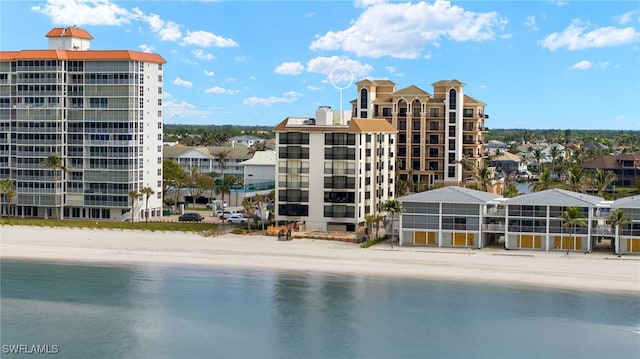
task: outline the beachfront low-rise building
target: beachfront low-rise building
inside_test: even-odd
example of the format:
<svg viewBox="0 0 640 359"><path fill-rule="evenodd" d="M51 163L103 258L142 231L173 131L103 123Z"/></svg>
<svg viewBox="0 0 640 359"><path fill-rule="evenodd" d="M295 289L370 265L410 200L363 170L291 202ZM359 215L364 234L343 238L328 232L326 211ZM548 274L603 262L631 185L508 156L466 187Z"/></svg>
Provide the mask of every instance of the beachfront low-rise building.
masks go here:
<svg viewBox="0 0 640 359"><path fill-rule="evenodd" d="M483 234L484 216L490 203L495 202L501 196L490 193L454 186L450 186L429 191L412 194L398 199L402 204L403 210L401 217L400 245L422 245L442 247L458 247L481 248L487 245L492 238Z"/></svg>
<svg viewBox="0 0 640 359"><path fill-rule="evenodd" d="M599 197L560 189L551 189L510 198L505 198L485 192L452 186L398 198L404 209L398 224L399 230L400 245L481 248L490 244L503 242L506 249L526 249L530 250L588 252L592 251L596 241L604 239L615 241L615 233L607 221L613 209L620 208L632 221L620 227L620 249L623 254L640 253L640 199L636 197L628 197L612 202ZM569 207L577 207L583 218L582 224L573 225L561 217Z"/></svg>
<svg viewBox="0 0 640 359"><path fill-rule="evenodd" d="M617 233L620 249L619 253L640 253L640 196L636 196L626 197L615 200L611 206L614 209L620 209L629 220L627 223L621 224L617 231ZM612 230L614 236L616 236L616 230L614 227ZM617 247L615 252L618 253Z"/></svg>

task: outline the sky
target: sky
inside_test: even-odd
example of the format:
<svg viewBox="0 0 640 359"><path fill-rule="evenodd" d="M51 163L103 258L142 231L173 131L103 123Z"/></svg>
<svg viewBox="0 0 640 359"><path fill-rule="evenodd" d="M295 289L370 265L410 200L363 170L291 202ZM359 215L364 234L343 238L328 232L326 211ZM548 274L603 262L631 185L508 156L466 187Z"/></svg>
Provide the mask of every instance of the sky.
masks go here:
<svg viewBox="0 0 640 359"><path fill-rule="evenodd" d="M485 113L491 117L484 124L490 128L640 130L640 3L632 1L383 1L379 0L333 1L152 1L71 0L12 1L1 0L0 5L0 51L48 49L46 35L52 28L77 25L92 34L91 48L97 50L136 50L160 54L167 62L164 66L164 122L168 124L245 125L274 126L287 117L313 117L318 106L348 109L357 92L355 83L365 78L390 80L397 84L397 90L413 85L433 94L432 82L455 79L465 83L464 93L485 103ZM354 73L354 83L342 90L333 87L329 80L330 71L343 65Z"/></svg>

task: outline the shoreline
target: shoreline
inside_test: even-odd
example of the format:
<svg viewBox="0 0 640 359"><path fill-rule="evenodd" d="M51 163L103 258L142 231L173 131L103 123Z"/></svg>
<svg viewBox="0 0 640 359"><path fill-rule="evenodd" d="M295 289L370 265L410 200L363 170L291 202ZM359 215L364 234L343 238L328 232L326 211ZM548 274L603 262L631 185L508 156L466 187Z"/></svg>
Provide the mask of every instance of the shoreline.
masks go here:
<svg viewBox="0 0 640 359"><path fill-rule="evenodd" d="M619 258L613 254L595 253L590 254L572 253L568 256L562 252L512 251L488 248L471 250L451 248L413 247L396 247L391 251L389 244L382 243L365 249L356 244L343 242L297 238L291 241L279 241L274 237L258 235L238 235L230 234L217 237L204 237L196 233L147 231L16 226L2 225L0 229L0 260L32 261L95 265L147 265L322 273L326 274L376 276L432 280L461 283L571 290L575 291L640 295L640 257L626 256Z"/></svg>

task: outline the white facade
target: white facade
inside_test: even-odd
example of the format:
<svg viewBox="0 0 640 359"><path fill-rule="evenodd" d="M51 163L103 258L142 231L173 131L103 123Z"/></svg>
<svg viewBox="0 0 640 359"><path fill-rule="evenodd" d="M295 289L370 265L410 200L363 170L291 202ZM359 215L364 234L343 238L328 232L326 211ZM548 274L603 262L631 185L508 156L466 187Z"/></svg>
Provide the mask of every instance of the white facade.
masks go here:
<svg viewBox="0 0 640 359"><path fill-rule="evenodd" d="M394 160L394 145L396 130L386 121L362 119L352 119L349 112L333 112L327 107L321 107L316 114L316 118L288 118L275 127L278 159L276 185L276 220L290 222L304 222L306 230L354 232L365 223L365 215L380 213L383 201L393 198Z"/></svg>
<svg viewBox="0 0 640 359"><path fill-rule="evenodd" d="M245 189L252 190L272 189L275 183L276 171L276 151L256 151L252 158L241 163L244 170L243 178Z"/></svg>
<svg viewBox="0 0 640 359"><path fill-rule="evenodd" d="M52 217L56 211L61 218L122 219L131 217L130 208L134 207L134 220L143 218L146 211L146 197L132 204L128 193L148 186L155 192L148 199L149 216L162 216L162 134L163 58L156 54L122 50L88 50L91 37L85 30L74 27L65 29L57 28L47 34L50 50L0 51L0 178L12 178L17 195L12 202L11 214L24 217ZM43 166L43 161L54 153L61 158L67 171L54 171Z"/></svg>

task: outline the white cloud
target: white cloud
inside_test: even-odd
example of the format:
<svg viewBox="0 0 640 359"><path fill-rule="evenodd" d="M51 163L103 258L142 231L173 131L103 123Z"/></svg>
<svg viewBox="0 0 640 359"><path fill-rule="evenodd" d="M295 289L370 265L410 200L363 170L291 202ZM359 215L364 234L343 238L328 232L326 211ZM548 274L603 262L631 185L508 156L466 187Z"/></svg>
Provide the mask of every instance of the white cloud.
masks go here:
<svg viewBox="0 0 640 359"><path fill-rule="evenodd" d="M31 7L32 10L39 12L50 17L53 23L67 26L70 24L81 25L120 25L129 23L135 18L136 14L113 3L107 0L96 0L92 1L74 0L49 0L45 4Z"/></svg>
<svg viewBox="0 0 640 359"><path fill-rule="evenodd" d="M335 67L342 66L349 68L354 73L354 77L359 78L365 77L373 71L373 67L368 64L363 64L358 61L343 57L334 56L330 57L317 57L308 61L306 65L308 72L324 74L328 76Z"/></svg>
<svg viewBox="0 0 640 359"><path fill-rule="evenodd" d="M385 69L391 74L395 73L396 72L396 68L392 66L385 66Z"/></svg>
<svg viewBox="0 0 640 359"><path fill-rule="evenodd" d="M560 0L551 0L550 3L556 6L561 7L567 6L569 3L568 1Z"/></svg>
<svg viewBox="0 0 640 359"><path fill-rule="evenodd" d="M325 87L317 86L308 85L307 88L308 90L313 91L317 91L325 89L323 88Z"/></svg>
<svg viewBox="0 0 640 359"><path fill-rule="evenodd" d="M636 42L640 39L640 33L636 31L633 27L622 28L606 27L597 28L589 32L585 32L587 28L588 24L578 20L573 20L570 26L561 33L553 33L537 43L543 47L552 50L562 47L566 47L570 50L579 50L584 49L624 45Z"/></svg>
<svg viewBox="0 0 640 359"><path fill-rule="evenodd" d="M184 44L205 47L213 46L220 47L235 47L239 45L233 40L219 36L207 31L188 31L184 38L181 30L182 25L172 21L165 21L159 15L152 13L146 14L138 8L127 9L122 7L110 0L47 0L44 5L32 6L32 10L48 16L54 24L60 24L66 26L70 24L81 25L101 25L118 26L131 23L135 21L147 24L153 33L157 34L162 41L180 41Z"/></svg>
<svg viewBox="0 0 640 359"><path fill-rule="evenodd" d="M248 61L251 57L249 56L235 56L234 59L235 62L244 62Z"/></svg>
<svg viewBox="0 0 640 359"><path fill-rule="evenodd" d="M282 97L276 97L272 96L268 98L252 97L246 98L243 100L243 104L251 106L256 106L269 107L275 104L280 103L292 103L296 101L303 95L297 92L292 91L284 93Z"/></svg>
<svg viewBox="0 0 640 359"><path fill-rule="evenodd" d="M205 90L206 93L222 94L226 94L233 95L238 93L240 91L238 90L232 90L219 87L215 86L217 87L212 87Z"/></svg>
<svg viewBox="0 0 640 359"><path fill-rule="evenodd" d="M301 74L304 70L304 66L301 63L297 62L286 62L277 66L274 72L284 75L297 75Z"/></svg>
<svg viewBox="0 0 640 359"><path fill-rule="evenodd" d="M183 43L203 47L208 47L212 46L219 47L237 47L238 45L234 40L221 37L210 32L209 31L198 31L187 31L187 35L182 39Z"/></svg>
<svg viewBox="0 0 640 359"><path fill-rule="evenodd" d="M181 79L182 78L177 77L176 78L172 83L175 85L184 87L189 88L193 87L193 83L189 81Z"/></svg>
<svg viewBox="0 0 640 359"><path fill-rule="evenodd" d="M533 31L538 31L539 29L536 24L536 19L534 15L530 15L528 16L527 16L524 24L525 26L526 27Z"/></svg>
<svg viewBox="0 0 640 359"><path fill-rule="evenodd" d="M191 51L194 56L199 59L206 60L211 60L215 59L215 56L214 55L210 53L206 53L201 49L195 49Z"/></svg>
<svg viewBox="0 0 640 359"><path fill-rule="evenodd" d="M495 30L502 30L508 21L495 12L477 13L465 10L444 0L437 0L432 4L424 2L412 3L389 3L382 1L367 1L361 0L355 5L365 7L359 18L355 20L348 29L337 31L330 31L320 37L318 34L310 46L310 50L341 50L354 53L359 56L379 57L386 56L411 59L419 58L425 46L443 38L447 38L454 41L482 41L496 38Z"/></svg>
<svg viewBox="0 0 640 359"><path fill-rule="evenodd" d="M154 51L155 50L153 46L151 45L146 44L142 44L140 45L139 46L140 50L144 52L149 52L149 53Z"/></svg>
<svg viewBox="0 0 640 359"><path fill-rule="evenodd" d="M620 24L624 24L632 22L634 17L635 17L636 11L634 10L635 11L630 11L623 14L619 16L614 17L615 20Z"/></svg>
<svg viewBox="0 0 640 359"><path fill-rule="evenodd" d="M203 73L207 76L211 77L215 75L215 72L213 71L204 70Z"/></svg>
<svg viewBox="0 0 640 359"><path fill-rule="evenodd" d="M188 103L184 101L179 102L173 101L164 101L163 104L163 116L165 121L170 120L178 120L196 116L200 116L209 115L209 112L197 109L195 105Z"/></svg>
<svg viewBox="0 0 640 359"><path fill-rule="evenodd" d="M146 21L150 27L152 31L158 35L162 41L176 41L181 38L182 34L180 29L180 25L172 21L166 22L160 18L160 16L156 14L151 14L147 16L143 15L139 16Z"/></svg>
<svg viewBox="0 0 640 359"><path fill-rule="evenodd" d="M571 66L570 69L584 70L589 69L593 66L592 65L590 61L583 60Z"/></svg>

